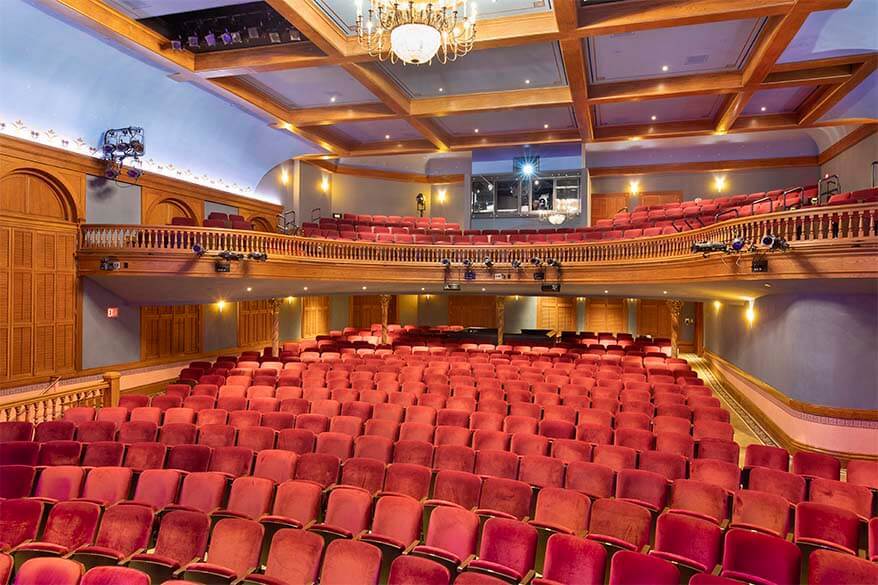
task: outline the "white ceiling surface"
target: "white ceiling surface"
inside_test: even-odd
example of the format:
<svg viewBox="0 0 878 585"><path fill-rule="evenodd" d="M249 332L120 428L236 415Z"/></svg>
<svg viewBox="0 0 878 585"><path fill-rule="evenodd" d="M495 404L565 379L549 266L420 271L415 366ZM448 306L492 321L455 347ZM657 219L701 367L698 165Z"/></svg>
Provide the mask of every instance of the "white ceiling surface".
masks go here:
<svg viewBox="0 0 878 585"><path fill-rule="evenodd" d="M251 82L279 98L290 107L312 107L377 102L378 98L364 87L340 67L336 66L317 67L254 73L247 77Z"/></svg>
<svg viewBox="0 0 878 585"><path fill-rule="evenodd" d="M873 51L878 51L878 0L853 0L851 4L845 9L812 13L778 61L784 63L827 58Z"/></svg>
<svg viewBox="0 0 878 585"><path fill-rule="evenodd" d="M745 61L748 54L764 23L764 19L747 19L623 33L601 36L585 40L590 61L590 74L594 83L623 81L710 72L733 71L739 69ZM661 69L667 65L667 72Z"/></svg>
<svg viewBox="0 0 878 585"><path fill-rule="evenodd" d="M411 65L384 63L381 67L410 97L429 97L484 92L491 92L543 87L562 86L567 84L563 63L557 43L534 43L515 46L474 51L452 63L415 66Z"/></svg>
<svg viewBox="0 0 878 585"><path fill-rule="evenodd" d="M504 111L488 111L476 113L462 114L437 118L437 122L447 131L454 135L461 136L478 136L474 129L486 134L516 132L535 130L543 131L546 124L550 130L556 130L574 128L575 124L572 109L565 106L548 108L531 108L519 110L514 112Z"/></svg>
<svg viewBox="0 0 878 585"><path fill-rule="evenodd" d="M336 124L332 128L339 131L361 143L381 142L385 141L390 142L408 140L423 140L423 135L405 120L376 120L372 121L344 122Z"/></svg>
<svg viewBox="0 0 878 585"><path fill-rule="evenodd" d="M469 4L476 4L477 10L477 20L483 18L495 18L535 12L544 12L550 9L549 0L480 0ZM356 5L355 0L315 0L315 2L334 23L347 34L354 34L354 30L356 18ZM369 0L362 0L363 10L368 10Z"/></svg>
<svg viewBox="0 0 878 585"><path fill-rule="evenodd" d="M186 304L219 301L253 300L305 295L394 293L399 294L443 294L441 283L385 283L370 285L367 291L362 291L363 281L280 279L234 279L154 275L146 276L88 276L121 298L134 305L150 305L159 297L167 304ZM835 279L773 280L761 278L752 280L725 280L713 282L690 282L680 283L567 285L562 283L562 294L566 296L672 298L695 301L709 301L716 300L737 303L767 295L802 292L821 293L875 294L878 289L878 281L871 279ZM496 287L492 281L488 292L481 293L484 281L463 282L460 294L540 295L540 283L529 278Z"/></svg>
<svg viewBox="0 0 878 585"><path fill-rule="evenodd" d="M105 0L108 4L137 19L180 13L246 3L246 0Z"/></svg>
<svg viewBox="0 0 878 585"><path fill-rule="evenodd" d="M778 114L794 112L816 88L809 86L798 87L776 88L756 91L750 99L742 112L743 116Z"/></svg>
<svg viewBox="0 0 878 585"><path fill-rule="evenodd" d="M867 118L878 122L878 72L873 72L828 112L820 120L850 119L857 118L863 119Z"/></svg>
<svg viewBox="0 0 878 585"><path fill-rule="evenodd" d="M601 104L596 107L596 123L600 126L659 123L713 119L723 101L723 96L710 95L656 99L645 102L617 102ZM657 116L654 121L651 116Z"/></svg>

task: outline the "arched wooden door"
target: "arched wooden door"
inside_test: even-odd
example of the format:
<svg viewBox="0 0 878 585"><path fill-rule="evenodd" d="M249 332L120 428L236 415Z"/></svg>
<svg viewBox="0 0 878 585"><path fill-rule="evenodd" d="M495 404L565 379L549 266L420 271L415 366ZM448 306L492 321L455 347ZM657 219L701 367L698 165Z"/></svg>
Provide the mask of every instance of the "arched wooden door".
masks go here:
<svg viewBox="0 0 878 585"><path fill-rule="evenodd" d="M174 218L181 217L187 218L195 220L197 218L193 210L185 202L172 198L167 198L156 202L147 211L142 223L146 225L169 225Z"/></svg>
<svg viewBox="0 0 878 585"><path fill-rule="evenodd" d="M71 372L75 369L76 341L76 279L74 258L77 232L75 203L61 183L43 172L29 169L17 169L0 178L0 382Z"/></svg>

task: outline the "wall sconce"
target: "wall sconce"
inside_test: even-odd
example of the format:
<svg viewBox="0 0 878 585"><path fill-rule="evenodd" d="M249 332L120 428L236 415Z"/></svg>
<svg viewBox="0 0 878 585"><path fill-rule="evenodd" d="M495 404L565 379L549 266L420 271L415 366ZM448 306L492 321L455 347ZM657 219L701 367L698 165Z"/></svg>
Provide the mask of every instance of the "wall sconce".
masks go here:
<svg viewBox="0 0 878 585"><path fill-rule="evenodd" d="M330 189L330 181L328 176L327 175L323 175L321 180L320 187L320 188L323 193L328 193Z"/></svg>
<svg viewBox="0 0 878 585"><path fill-rule="evenodd" d="M290 178L288 170L286 168L282 168L281 171L280 178L280 182L284 185L288 185L290 181Z"/></svg>
<svg viewBox="0 0 878 585"><path fill-rule="evenodd" d="M288 296L287 298L286 296L286 301L288 304L292 304L295 300L296 299L292 296Z"/></svg>
<svg viewBox="0 0 878 585"><path fill-rule="evenodd" d="M443 204L446 202L447 196L447 190L445 189L440 189L437 195L437 199L439 203Z"/></svg>
<svg viewBox="0 0 878 585"><path fill-rule="evenodd" d="M629 183L629 195L634 196L638 195L640 191L640 180L630 180Z"/></svg>
<svg viewBox="0 0 878 585"><path fill-rule="evenodd" d="M745 317L749 325L752 325L755 319L754 303L754 299L748 299L748 306L745 312Z"/></svg>
<svg viewBox="0 0 878 585"><path fill-rule="evenodd" d="M715 312L718 313L722 305L722 304L719 300L715 300L714 302L713 300L713 307Z"/></svg>
<svg viewBox="0 0 878 585"><path fill-rule="evenodd" d="M690 326L694 325L694 319L690 317L686 317L685 319L684 317L683 323L688 326Z"/></svg>
<svg viewBox="0 0 878 585"><path fill-rule="evenodd" d="M216 307L218 312L222 313L225 307L225 301L221 300L220 300L216 302Z"/></svg>
<svg viewBox="0 0 878 585"><path fill-rule="evenodd" d="M577 301L579 302L583 302L585 301L585 297L577 297Z"/></svg>
<svg viewBox="0 0 878 585"><path fill-rule="evenodd" d="M721 193L726 187L726 176L722 175L715 175L714 178L714 188L717 193Z"/></svg>

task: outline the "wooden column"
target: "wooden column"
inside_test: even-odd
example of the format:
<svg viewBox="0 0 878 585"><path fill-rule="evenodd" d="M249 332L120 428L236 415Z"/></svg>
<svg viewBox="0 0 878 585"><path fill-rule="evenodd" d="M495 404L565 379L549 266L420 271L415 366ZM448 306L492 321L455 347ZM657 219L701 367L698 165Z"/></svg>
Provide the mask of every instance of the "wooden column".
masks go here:
<svg viewBox="0 0 878 585"><path fill-rule="evenodd" d="M672 357L677 357L679 353L678 342L680 327L680 318L683 302L677 299L673 299L667 301L671 319L671 339Z"/></svg>
<svg viewBox="0 0 878 585"><path fill-rule="evenodd" d="M703 314L704 308L704 303L698 301L695 305L695 317L694 321L695 337L695 351L697 355L702 355L704 350L704 318Z"/></svg>
<svg viewBox="0 0 878 585"><path fill-rule="evenodd" d="M505 296L497 296L495 299L495 308L497 332L497 344L499 345L503 344L505 323Z"/></svg>
<svg viewBox="0 0 878 585"><path fill-rule="evenodd" d="M283 301L279 298L273 298L271 301L273 321L272 332L272 352L274 357L279 357L280 339L280 309Z"/></svg>
<svg viewBox="0 0 878 585"><path fill-rule="evenodd" d="M105 397L103 406L108 406L115 407L119 405L120 393L120 373L112 371L104 373L103 377L104 381L108 384L109 388Z"/></svg>
<svg viewBox="0 0 878 585"><path fill-rule="evenodd" d="M380 295L381 317L382 332L381 333L381 340L382 344L387 344L388 338L388 319L389 307L391 299L391 295L387 294Z"/></svg>

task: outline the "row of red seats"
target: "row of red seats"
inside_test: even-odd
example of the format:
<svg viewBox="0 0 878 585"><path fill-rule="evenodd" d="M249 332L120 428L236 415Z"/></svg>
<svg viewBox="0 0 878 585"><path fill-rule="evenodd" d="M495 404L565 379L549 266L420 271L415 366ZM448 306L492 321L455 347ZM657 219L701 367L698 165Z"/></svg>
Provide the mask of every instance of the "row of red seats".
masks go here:
<svg viewBox="0 0 878 585"><path fill-rule="evenodd" d="M404 526L410 538L390 539L399 552L420 539L421 501L441 517L449 516L450 523L438 522L431 531L435 516L425 528L426 546L435 546L429 536L439 526L459 526L453 542L475 545L476 535L464 539L459 530L478 529L479 523L475 513L492 518L502 518L510 529L525 530L517 523L533 513L534 521L528 523L534 546L512 546L519 558L513 563L499 563L519 579L535 565L543 571L541 560L533 558L539 531L548 534L558 531L580 534L618 549L643 550L650 544L650 532L655 528L654 555L677 562L688 571L710 571L722 557L722 534L729 516L727 509L718 518L705 513L704 506L715 509L726 497L708 491L712 485L693 480L674 481L669 499L665 480L654 481L649 472L622 470L617 480L615 499L598 499L594 502L572 490L543 486L534 502L528 486L515 491L515 481L486 478L472 499L464 483L467 475L441 472L432 493L428 494L429 472L419 479L411 473L385 479L374 514L385 512L397 527ZM194 508L210 513L262 521L263 525L302 525L332 539L356 536L369 541L368 527L379 534L372 516L372 493L353 486L331 490L321 524L315 524L321 500L320 487L302 480L281 482L275 495L274 482L268 478L250 477L236 479L226 499L223 476L210 473L191 473L184 479L179 498L174 499L179 478L160 471L146 471L140 479L133 499L154 508ZM836 507L815 501L795 506L795 542L801 545L819 544L853 555L859 549L857 518ZM766 551L778 546L789 529L787 514L778 514L776 499L782 508L790 503L763 491L736 490L731 524L771 535L771 539L752 536ZM101 491L96 486L115 487L117 500L123 498L130 486L130 470L110 468L93 471L100 480L91 481L92 490L70 491L69 485L80 486L83 474L79 468L53 468L43 473L68 476L65 495L87 497ZM667 503L671 507L654 523L650 511L664 510ZM42 486L51 480L41 478L34 496L44 498ZM504 538L505 546L521 544L514 536ZM796 557L788 543L783 558ZM468 555L452 555L446 559L459 561ZM491 520L480 537L484 543ZM532 563L519 571L519 563ZM870 527L874 536L876 532L874 519ZM447 501L440 500L445 494L454 499ZM486 559L483 547L479 559Z"/></svg>
<svg viewBox="0 0 878 585"><path fill-rule="evenodd" d="M211 212L208 217L202 223L203 227L220 228L243 230L253 230L253 224L240 215L221 213L223 212ZM196 220L188 217L173 217L169 225L197 227Z"/></svg>

